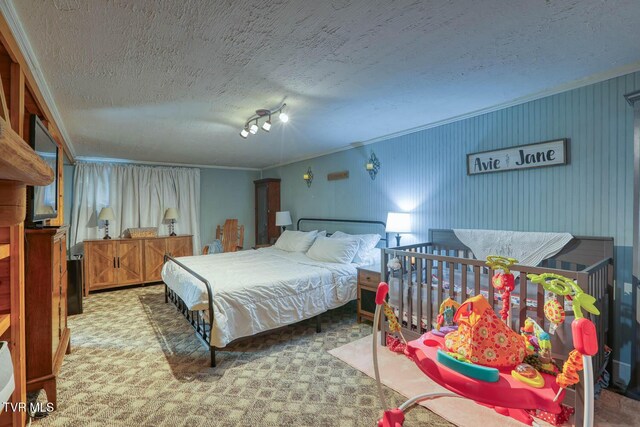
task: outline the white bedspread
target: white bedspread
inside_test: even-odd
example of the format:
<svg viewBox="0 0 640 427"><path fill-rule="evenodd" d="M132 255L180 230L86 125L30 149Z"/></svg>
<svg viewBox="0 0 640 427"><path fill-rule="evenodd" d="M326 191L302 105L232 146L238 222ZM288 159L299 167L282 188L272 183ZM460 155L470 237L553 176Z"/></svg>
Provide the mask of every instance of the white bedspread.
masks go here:
<svg viewBox="0 0 640 427"><path fill-rule="evenodd" d="M477 259L484 260L490 255L498 255L517 259L519 265L536 266L543 260L551 257L559 252L573 237L570 233L525 232L492 230L453 229L454 233L463 244L470 248Z"/></svg>
<svg viewBox="0 0 640 427"><path fill-rule="evenodd" d="M337 264L314 261L303 254L286 252L271 247L230 253L185 257L177 259L182 263L208 280L213 290L214 325L212 327L211 344L217 347L223 347L233 340L300 321L340 306L356 298L356 266L352 264ZM163 281L178 294L191 310L207 310L208 306L206 286L174 263L169 262L164 265L162 272Z"/></svg>

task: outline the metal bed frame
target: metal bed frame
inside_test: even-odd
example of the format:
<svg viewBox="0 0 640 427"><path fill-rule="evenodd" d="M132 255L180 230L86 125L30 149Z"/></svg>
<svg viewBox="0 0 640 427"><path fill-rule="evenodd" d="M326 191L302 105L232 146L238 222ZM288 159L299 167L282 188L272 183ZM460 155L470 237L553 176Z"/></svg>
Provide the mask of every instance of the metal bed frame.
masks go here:
<svg viewBox="0 0 640 427"><path fill-rule="evenodd" d="M192 269L188 267L172 256L164 254L164 263L171 261L204 284L207 290L208 304L208 314L201 310L190 310L178 294L173 291L165 282L165 303L171 301L192 326L197 336L206 347L209 347L210 353L210 367L216 367L216 347L210 344L211 336L211 326L214 321L213 290L209 281ZM384 230L387 226L383 221L364 220L342 219L310 218L300 218L297 222L297 227L300 231L301 223L306 222L338 223L355 224L367 224L375 226L381 226ZM320 314L314 316L317 334L321 332L321 321ZM381 241L385 242L385 246L388 246L388 233L384 232L381 236ZM251 337L241 337L229 344L231 344Z"/></svg>

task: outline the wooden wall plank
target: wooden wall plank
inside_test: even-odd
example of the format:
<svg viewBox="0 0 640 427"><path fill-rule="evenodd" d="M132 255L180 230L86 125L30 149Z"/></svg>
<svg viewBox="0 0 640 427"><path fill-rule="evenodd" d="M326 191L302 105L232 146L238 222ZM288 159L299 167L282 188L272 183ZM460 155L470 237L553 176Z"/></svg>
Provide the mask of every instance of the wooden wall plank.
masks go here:
<svg viewBox="0 0 640 427"><path fill-rule="evenodd" d="M10 124L10 117L9 110L5 94L4 86L0 80L0 86L3 90L0 90L0 115L6 122Z"/></svg>
<svg viewBox="0 0 640 427"><path fill-rule="evenodd" d="M53 171L17 133L12 130L8 124L2 119L0 119L0 154L0 179L18 181L33 185L47 185L53 181Z"/></svg>
<svg viewBox="0 0 640 427"><path fill-rule="evenodd" d="M24 290L24 227L22 223L18 225L10 227L11 239L11 255L10 259L11 289L11 348L13 361L15 381L16 384L12 399L14 403L26 402L26 370L25 347L25 308L24 303L25 299ZM17 411L13 413L13 422L14 426L24 426L26 419L24 411Z"/></svg>
<svg viewBox="0 0 640 427"><path fill-rule="evenodd" d="M18 135L24 139L23 130L24 132L25 112L25 83L24 74L19 64L13 63L11 64L10 99L10 110L11 124L13 129Z"/></svg>

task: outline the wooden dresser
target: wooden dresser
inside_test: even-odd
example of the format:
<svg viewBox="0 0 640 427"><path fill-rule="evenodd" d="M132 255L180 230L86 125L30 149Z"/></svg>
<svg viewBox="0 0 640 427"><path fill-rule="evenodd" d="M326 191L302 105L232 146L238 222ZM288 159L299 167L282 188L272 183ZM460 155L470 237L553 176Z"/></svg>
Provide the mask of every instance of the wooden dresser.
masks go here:
<svg viewBox="0 0 640 427"><path fill-rule="evenodd" d="M84 254L85 296L91 291L145 283L149 283L161 281L161 270L163 265L165 253L176 257L193 255L192 235L147 238L134 238L90 240L84 241Z"/></svg>
<svg viewBox="0 0 640 427"><path fill-rule="evenodd" d="M27 391L45 390L48 401L56 405L56 380L65 353L70 352L70 331L67 326L67 262L66 251L67 227L51 227L40 229L25 229L25 280L26 368Z"/></svg>

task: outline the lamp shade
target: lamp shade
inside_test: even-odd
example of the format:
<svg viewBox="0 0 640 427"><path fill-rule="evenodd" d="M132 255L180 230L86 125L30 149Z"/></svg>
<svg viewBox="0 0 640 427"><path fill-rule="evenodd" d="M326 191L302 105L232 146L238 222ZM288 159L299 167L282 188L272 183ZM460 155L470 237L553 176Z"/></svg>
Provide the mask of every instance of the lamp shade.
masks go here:
<svg viewBox="0 0 640 427"><path fill-rule="evenodd" d="M107 221L115 220L115 216L113 210L109 207L105 207L101 209L98 219L100 220Z"/></svg>
<svg viewBox="0 0 640 427"><path fill-rule="evenodd" d="M409 233L411 230L410 213L405 213L389 212L387 217L386 226L386 232L403 233Z"/></svg>
<svg viewBox="0 0 640 427"><path fill-rule="evenodd" d="M289 211L282 211L280 212L276 212L275 225L278 226L284 226L291 225L292 221L291 216Z"/></svg>
<svg viewBox="0 0 640 427"><path fill-rule="evenodd" d="M164 219L167 220L175 220L179 218L179 212L177 208L168 208L165 213Z"/></svg>

